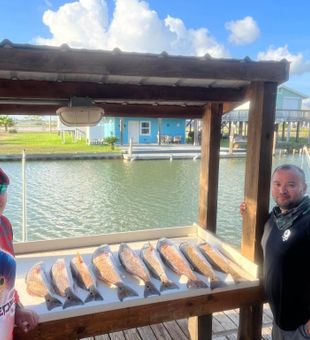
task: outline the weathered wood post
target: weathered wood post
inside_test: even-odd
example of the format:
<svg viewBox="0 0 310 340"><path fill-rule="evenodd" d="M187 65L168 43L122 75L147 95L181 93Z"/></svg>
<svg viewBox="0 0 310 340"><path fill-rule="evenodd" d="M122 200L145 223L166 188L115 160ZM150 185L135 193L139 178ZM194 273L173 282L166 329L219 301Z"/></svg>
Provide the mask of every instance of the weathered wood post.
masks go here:
<svg viewBox="0 0 310 340"><path fill-rule="evenodd" d="M199 204L199 210L198 223L201 227L213 232L217 231L216 230L217 204L218 181L219 165L219 159L221 128L221 119L224 105L212 103L208 103L205 108L202 119L202 132L201 155L200 181ZM201 316L189 318L188 324L191 340L208 340L212 338L212 315L204 315Z"/></svg>
<svg viewBox="0 0 310 340"><path fill-rule="evenodd" d="M270 187L272 159L272 150L274 127L277 84L275 83L252 82L250 94L251 99L249 115L248 138L245 179L244 197L247 204L247 211L243 219L241 251L244 256L258 264L261 269L263 260L260 242L263 232L264 224L268 218ZM262 305L253 305L240 308L240 313L238 339L261 339L262 315Z"/></svg>

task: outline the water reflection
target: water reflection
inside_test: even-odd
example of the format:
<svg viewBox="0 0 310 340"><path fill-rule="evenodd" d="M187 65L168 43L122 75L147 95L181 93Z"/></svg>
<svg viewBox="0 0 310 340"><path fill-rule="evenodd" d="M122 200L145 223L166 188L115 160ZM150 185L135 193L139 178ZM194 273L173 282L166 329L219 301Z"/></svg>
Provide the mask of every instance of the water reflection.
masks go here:
<svg viewBox="0 0 310 340"><path fill-rule="evenodd" d="M200 162L187 160L161 161L139 161L126 163L119 160L81 160L77 161L44 161L28 162L26 169L27 185L28 239L33 240L86 235L153 228L190 225L197 220L199 171ZM243 198L245 159L220 159L218 210L218 234L225 240L239 247L242 220L239 215L239 204ZM13 224L15 239L21 240L22 209L21 194L21 164L17 162L2 162L1 165L10 176L11 182L9 189L9 202L6 214ZM300 156L291 156L273 160L275 165L290 162L300 165Z"/></svg>

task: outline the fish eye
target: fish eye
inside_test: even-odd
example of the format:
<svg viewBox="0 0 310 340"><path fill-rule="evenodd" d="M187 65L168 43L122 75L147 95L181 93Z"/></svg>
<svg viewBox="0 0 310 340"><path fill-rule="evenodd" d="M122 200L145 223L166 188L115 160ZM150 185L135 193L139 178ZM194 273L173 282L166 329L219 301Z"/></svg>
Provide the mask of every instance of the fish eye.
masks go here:
<svg viewBox="0 0 310 340"><path fill-rule="evenodd" d="M5 281L4 277L0 277L0 285L3 285Z"/></svg>

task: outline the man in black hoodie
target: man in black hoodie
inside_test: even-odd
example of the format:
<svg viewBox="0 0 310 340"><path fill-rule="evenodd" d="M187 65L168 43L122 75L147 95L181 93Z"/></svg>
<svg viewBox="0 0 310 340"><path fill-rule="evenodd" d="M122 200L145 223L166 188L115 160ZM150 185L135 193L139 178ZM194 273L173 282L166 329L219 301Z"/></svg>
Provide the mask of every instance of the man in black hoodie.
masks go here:
<svg viewBox="0 0 310 340"><path fill-rule="evenodd" d="M273 340L289 340L310 339L310 269L308 263L310 259L310 198L305 196L307 188L304 171L295 165L286 164L276 168L272 174L271 187L272 196L277 205L273 209L265 225L261 243L264 255L264 264L263 277L266 296L271 308L274 318L272 336ZM241 214L245 213L247 205L243 202L240 206Z"/></svg>

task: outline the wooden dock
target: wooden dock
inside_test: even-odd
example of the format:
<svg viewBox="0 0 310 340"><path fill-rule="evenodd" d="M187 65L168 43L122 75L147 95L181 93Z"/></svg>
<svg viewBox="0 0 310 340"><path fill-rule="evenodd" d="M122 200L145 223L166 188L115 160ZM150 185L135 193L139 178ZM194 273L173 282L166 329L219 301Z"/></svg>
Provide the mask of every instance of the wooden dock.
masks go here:
<svg viewBox="0 0 310 340"><path fill-rule="evenodd" d="M125 330L123 331L106 334L94 337L84 338L80 340L190 340L190 338L187 326L187 319L180 319L182 320L171 321L163 323ZM237 339L237 335L239 320L239 312L237 308L229 311L214 313L213 315L212 330L212 339L221 340L232 340ZM271 338L272 316L269 306L265 305L264 308L262 334L262 339L266 340Z"/></svg>

